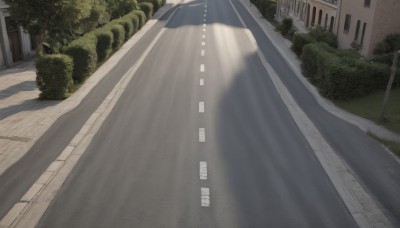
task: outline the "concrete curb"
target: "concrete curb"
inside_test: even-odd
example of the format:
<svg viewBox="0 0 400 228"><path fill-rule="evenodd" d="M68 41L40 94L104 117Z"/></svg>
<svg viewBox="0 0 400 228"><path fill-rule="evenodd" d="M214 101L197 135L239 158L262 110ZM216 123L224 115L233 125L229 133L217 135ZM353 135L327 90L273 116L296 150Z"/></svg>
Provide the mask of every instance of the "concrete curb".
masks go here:
<svg viewBox="0 0 400 228"><path fill-rule="evenodd" d="M261 22L261 13L259 18L256 17L251 10L248 5L243 2L245 0L239 0L239 1L249 13L252 17L257 23L267 37L276 48L276 49L285 60L291 69L300 80L303 84L312 94L320 106L332 114L360 128L362 131L367 132L369 131L377 135L382 138L389 140L400 141L400 135L380 126L373 122L364 118L360 117L341 109L336 106L329 100L321 96L316 88L311 84L308 81L302 74L299 64L295 65L294 62L299 62L294 54L289 50L293 56L291 58L283 51L281 47L271 36L265 28L262 23L270 23L263 18ZM283 43L287 43L285 39L281 37Z"/></svg>
<svg viewBox="0 0 400 228"><path fill-rule="evenodd" d="M345 205L359 227L393 227L389 221L376 203L363 188L348 168L346 162L341 159L325 140L313 123L298 105L271 65L270 65L261 51L252 33L247 28L246 33L251 41L256 48L259 57L262 64L266 70L283 102L284 103L296 124L308 142L313 152L319 161ZM229 0L231 5L243 26L247 27L233 3Z"/></svg>
<svg viewBox="0 0 400 228"><path fill-rule="evenodd" d="M7 156L5 160L0 165L0 176L10 167L22 158L31 148L44 134L61 116L77 107L82 101L102 79L108 75L108 74L128 52L157 22L160 18L177 4L179 0L172 1L173 2L159 9L153 17L153 18L146 23L144 27L140 30L129 40L95 72L88 79L81 87L81 88L68 98L53 106L50 112L53 114L43 122L42 121L38 127L35 137L28 141L24 147L19 147L17 151L13 151L12 156Z"/></svg>
<svg viewBox="0 0 400 228"><path fill-rule="evenodd" d="M117 102L137 70L153 48L164 32L165 28L160 31L138 60L124 76L120 80L106 98L86 122L64 150L49 166L25 194L0 221L0 228L11 227L35 227L46 210L54 198L58 190L62 185L75 165L83 154L94 136ZM150 24L147 29L143 30L141 35L136 39L128 40L129 44L123 49L127 50L117 55L123 57L132 46L156 23L156 19L152 19L152 23L149 22L145 25ZM160 18L178 3L174 3L169 8L165 8L159 15ZM81 101L83 98L82 94L86 94L91 91L87 89L79 95L76 95ZM92 84L92 88L96 85L98 81L107 74L108 71L99 77L99 80ZM167 23L172 18L173 14L168 18ZM100 71L100 68L96 73Z"/></svg>

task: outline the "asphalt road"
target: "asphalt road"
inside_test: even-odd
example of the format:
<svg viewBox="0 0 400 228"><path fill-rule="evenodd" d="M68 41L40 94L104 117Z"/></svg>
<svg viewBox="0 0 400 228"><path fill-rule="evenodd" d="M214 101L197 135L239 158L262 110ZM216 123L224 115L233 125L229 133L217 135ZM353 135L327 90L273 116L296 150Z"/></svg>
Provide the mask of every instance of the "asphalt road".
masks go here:
<svg viewBox="0 0 400 228"><path fill-rule="evenodd" d="M207 12L203 12L205 0L186 1L168 24L161 20L146 36L148 41L164 26L168 29L146 59L109 116L41 219L38 227L356 227L354 221L287 110L262 65L245 31L227 0L208 0ZM380 146L355 127L331 115L321 108L298 80L239 3L233 1L258 42L260 48L299 104L333 147L351 167L361 182L381 204L387 214L394 221L400 217L399 182L400 166ZM0 217L5 214L68 143L115 83L136 60L147 43L140 45L111 72L108 79L95 88L79 107L62 117L22 160L0 177ZM201 180L199 174L201 161L207 162L207 180ZM210 190L209 201L201 201L202 187ZM199 142L199 128L205 129L205 142ZM204 112L199 112L199 102L204 102ZM207 24L204 33L203 18Z"/></svg>

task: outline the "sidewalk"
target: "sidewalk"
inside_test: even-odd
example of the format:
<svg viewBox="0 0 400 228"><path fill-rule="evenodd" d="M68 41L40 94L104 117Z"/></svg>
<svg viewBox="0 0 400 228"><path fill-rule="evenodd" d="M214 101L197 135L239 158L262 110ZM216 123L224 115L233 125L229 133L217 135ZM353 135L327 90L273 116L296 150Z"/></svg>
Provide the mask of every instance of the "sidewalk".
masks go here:
<svg viewBox="0 0 400 228"><path fill-rule="evenodd" d="M159 18L180 1L178 0L167 0L167 4L157 11L153 18L147 22L145 26L128 41L105 63L82 85L80 89L67 99L62 101L55 101L39 100L38 97L40 93L36 86L36 71L33 60L24 63L16 67L0 71L0 175L4 173L7 169L25 155L34 144L52 125L57 119L67 112L78 106L83 99L108 73L119 61L145 34L149 30L156 24Z"/></svg>
<svg viewBox="0 0 400 228"><path fill-rule="evenodd" d="M267 37L269 38L276 48L287 62L289 66L302 83L312 94L320 105L329 112L338 117L358 127L365 132L369 131L384 139L397 141L400 142L400 135L392 132L381 126L371 121L343 110L337 107L329 100L321 96L316 88L310 83L307 80L301 73L301 62L290 48L292 44L290 41L282 37L281 34L275 31L275 27L265 20L262 15L253 4L250 8L248 0L239 0L246 9L257 22L264 32Z"/></svg>

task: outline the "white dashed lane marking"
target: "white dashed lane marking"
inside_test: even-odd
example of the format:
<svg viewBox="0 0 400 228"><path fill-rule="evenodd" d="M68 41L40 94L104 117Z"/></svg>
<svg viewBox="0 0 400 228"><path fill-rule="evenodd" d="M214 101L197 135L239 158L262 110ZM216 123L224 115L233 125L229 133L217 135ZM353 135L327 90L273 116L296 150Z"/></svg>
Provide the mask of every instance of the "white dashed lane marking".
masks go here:
<svg viewBox="0 0 400 228"><path fill-rule="evenodd" d="M206 24L203 24L203 27L206 27Z"/></svg>
<svg viewBox="0 0 400 228"><path fill-rule="evenodd" d="M205 142L205 128L199 128L199 142Z"/></svg>
<svg viewBox="0 0 400 228"><path fill-rule="evenodd" d="M204 79L202 77L200 80L200 86L204 86Z"/></svg>
<svg viewBox="0 0 400 228"><path fill-rule="evenodd" d="M208 176L207 171L207 162L203 161L202 161L200 163L200 180L207 180Z"/></svg>
<svg viewBox="0 0 400 228"><path fill-rule="evenodd" d="M205 108L204 103L205 102L199 102L199 113L204 113Z"/></svg>
<svg viewBox="0 0 400 228"><path fill-rule="evenodd" d="M201 64L200 67L200 72L205 72L205 68L204 64Z"/></svg>
<svg viewBox="0 0 400 228"><path fill-rule="evenodd" d="M206 29L204 27L203 32L206 32Z"/></svg>
<svg viewBox="0 0 400 228"><path fill-rule="evenodd" d="M206 44L203 40L202 45L202 46L206 46L204 45Z"/></svg>
<svg viewBox="0 0 400 228"><path fill-rule="evenodd" d="M205 56L205 50L203 48L201 51L201 56Z"/></svg>
<svg viewBox="0 0 400 228"><path fill-rule="evenodd" d="M208 188L201 188L201 206L204 207L209 207L210 205L210 189Z"/></svg>
<svg viewBox="0 0 400 228"><path fill-rule="evenodd" d="M205 39L206 37L206 35L202 35L202 38Z"/></svg>

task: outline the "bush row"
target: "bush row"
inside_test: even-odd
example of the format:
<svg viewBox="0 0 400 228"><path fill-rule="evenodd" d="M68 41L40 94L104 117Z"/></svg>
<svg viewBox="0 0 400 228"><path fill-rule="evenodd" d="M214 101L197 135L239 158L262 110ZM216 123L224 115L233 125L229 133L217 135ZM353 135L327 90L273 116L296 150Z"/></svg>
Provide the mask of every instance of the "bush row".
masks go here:
<svg viewBox="0 0 400 228"><path fill-rule="evenodd" d="M37 75L36 79L38 87L41 92L40 97L44 99L63 99L68 96L74 83L78 84L84 82L99 65L109 58L111 54L119 49L122 45L125 42L141 28L142 28L147 20L152 14L152 3L141 3L147 12L135 10L120 18L114 20L104 26L93 31L73 41L67 46L62 49L62 54L51 55L47 55L39 57L36 63Z"/></svg>
<svg viewBox="0 0 400 228"><path fill-rule="evenodd" d="M320 27L316 27L316 28L311 29L309 33L298 33L294 34L292 41L292 50L299 56L301 56L303 49L304 46L310 43L322 42L327 44L328 45L333 48L337 48L337 39L336 35L331 32L329 32Z"/></svg>
<svg viewBox="0 0 400 228"><path fill-rule="evenodd" d="M332 99L347 99L362 96L370 93L376 90L385 88L390 75L390 67L385 64L369 62L363 58L353 50L337 50L330 47L324 43L309 43L304 46L301 58L303 74L314 84L318 87L322 95ZM400 74L398 71L396 79L393 85L395 87L400 86Z"/></svg>
<svg viewBox="0 0 400 228"><path fill-rule="evenodd" d="M263 16L268 20L272 22L273 21L275 16L277 4L276 1L268 0L251 0L251 3L255 5Z"/></svg>

